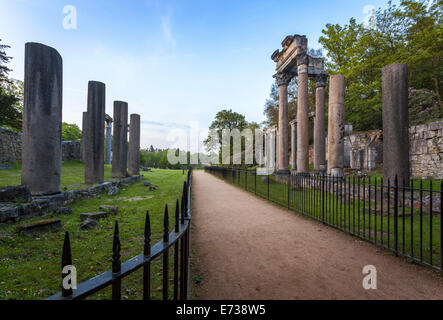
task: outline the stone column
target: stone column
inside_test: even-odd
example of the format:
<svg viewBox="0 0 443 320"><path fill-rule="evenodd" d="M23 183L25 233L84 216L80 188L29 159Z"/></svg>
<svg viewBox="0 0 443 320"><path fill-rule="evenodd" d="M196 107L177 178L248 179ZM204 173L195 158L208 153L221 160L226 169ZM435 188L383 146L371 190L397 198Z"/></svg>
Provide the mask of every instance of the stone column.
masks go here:
<svg viewBox="0 0 443 320"><path fill-rule="evenodd" d="M278 133L278 174L289 174L288 165L289 161L288 156L289 145L288 144L289 137L288 130L288 86L291 80L292 76L288 74L284 73L278 73L274 76L276 80L279 87L279 110Z"/></svg>
<svg viewBox="0 0 443 320"><path fill-rule="evenodd" d="M55 194L61 192L62 130L62 101L63 79L63 66L62 57L55 49L38 43L26 43L25 48L24 107L23 112L22 159L21 184L28 186L33 195L44 195Z"/></svg>
<svg viewBox="0 0 443 320"><path fill-rule="evenodd" d="M275 169L275 155L276 151L275 138L275 130L273 129L271 129L269 135L269 158L270 160L269 165L270 163L269 168L274 169Z"/></svg>
<svg viewBox="0 0 443 320"><path fill-rule="evenodd" d="M410 176L409 157L409 130L408 107L408 68L406 64L392 64L382 68L382 105L383 127L383 168L385 184L389 178L392 186L397 174L399 186L403 184L403 179L408 186Z"/></svg>
<svg viewBox="0 0 443 320"><path fill-rule="evenodd" d="M88 86L88 93L87 118L84 144L85 160L85 184L103 183L104 179L104 140L105 104L105 84L97 81L89 81Z"/></svg>
<svg viewBox="0 0 443 320"><path fill-rule="evenodd" d="M128 168L129 174L134 175L138 175L140 166L140 115L136 114L131 114L130 118L129 149Z"/></svg>
<svg viewBox="0 0 443 320"><path fill-rule="evenodd" d="M111 164L112 162L112 151L111 153L112 145L112 124L113 120L109 115L105 115L106 127L106 158L105 163L107 164Z"/></svg>
<svg viewBox="0 0 443 320"><path fill-rule="evenodd" d="M309 172L309 116L308 93L308 57L306 53L297 56L298 74L298 95L297 118L297 173L305 173Z"/></svg>
<svg viewBox="0 0 443 320"><path fill-rule="evenodd" d="M321 74L316 77L316 105L314 125L314 170L318 172L326 170L326 161L325 138L325 90L327 75L325 74Z"/></svg>
<svg viewBox="0 0 443 320"><path fill-rule="evenodd" d="M113 141L112 168L112 178L123 178L127 177L127 159L128 149L127 145L128 125L128 105L126 102L116 101L114 103L114 128Z"/></svg>
<svg viewBox="0 0 443 320"><path fill-rule="evenodd" d="M344 105L345 91L345 77L342 75L334 75L330 77L330 92L329 103L328 126L328 174L337 177L343 177L344 157L344 127L345 109Z"/></svg>
<svg viewBox="0 0 443 320"><path fill-rule="evenodd" d="M82 117L82 131L81 150L81 158L83 163L85 163L85 150L84 148L86 136L87 118L87 112L83 112Z"/></svg>
<svg viewBox="0 0 443 320"><path fill-rule="evenodd" d="M297 148L297 122L298 121L294 120L290 122L291 128L291 170L294 171L296 170L296 166Z"/></svg>

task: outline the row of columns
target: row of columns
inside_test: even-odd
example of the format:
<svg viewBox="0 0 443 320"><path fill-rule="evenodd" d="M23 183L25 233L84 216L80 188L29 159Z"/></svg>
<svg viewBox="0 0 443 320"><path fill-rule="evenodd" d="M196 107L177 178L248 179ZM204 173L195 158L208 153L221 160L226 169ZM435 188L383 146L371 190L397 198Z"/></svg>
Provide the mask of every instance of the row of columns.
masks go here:
<svg viewBox="0 0 443 320"><path fill-rule="evenodd" d="M383 122L384 141L383 146L385 184L389 178L392 182L397 175L399 183L404 180L409 182L409 143L408 130L409 126L408 117L408 77L406 64L393 64L383 68L382 88ZM328 158L326 162L325 97L325 90L327 75L323 73L316 76L316 105L314 127L314 171L326 171L328 175L336 177L343 177L345 144L345 77L339 74L331 76L329 80L328 140ZM309 173L309 118L308 95L308 67L306 58L298 56L298 94L297 119L290 122L291 132L292 168L296 168L297 173ZM287 88L291 79L287 74L275 74L280 94L278 134L278 166L277 174L288 174L288 111Z"/></svg>
<svg viewBox="0 0 443 320"><path fill-rule="evenodd" d="M37 43L27 43L25 47L25 70L24 93L22 165L22 184L28 186L34 195L43 195L61 193L62 128L63 63L60 54L53 48ZM83 113L83 127L82 152L85 165L85 184L100 183L104 181L105 147L105 118L107 123L106 130L107 145L106 162L110 162L110 148L112 119L105 116L105 109L106 91L105 84L91 80L88 85L87 112ZM127 143L128 123L128 103L116 101L114 105L114 117L115 121L113 145L112 174L114 178L123 178L127 176L127 167L129 167L129 174L139 174L140 140L140 116L135 114L131 115L129 147L129 156Z"/></svg>

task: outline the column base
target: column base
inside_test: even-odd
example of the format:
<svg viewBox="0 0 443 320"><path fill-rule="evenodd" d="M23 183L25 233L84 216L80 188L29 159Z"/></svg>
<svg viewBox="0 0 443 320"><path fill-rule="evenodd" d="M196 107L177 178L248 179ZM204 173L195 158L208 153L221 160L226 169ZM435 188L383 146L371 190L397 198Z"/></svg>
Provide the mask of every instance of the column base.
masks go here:
<svg viewBox="0 0 443 320"><path fill-rule="evenodd" d="M283 170L277 170L275 174L275 180L280 183L286 184L290 184L291 172L287 169Z"/></svg>

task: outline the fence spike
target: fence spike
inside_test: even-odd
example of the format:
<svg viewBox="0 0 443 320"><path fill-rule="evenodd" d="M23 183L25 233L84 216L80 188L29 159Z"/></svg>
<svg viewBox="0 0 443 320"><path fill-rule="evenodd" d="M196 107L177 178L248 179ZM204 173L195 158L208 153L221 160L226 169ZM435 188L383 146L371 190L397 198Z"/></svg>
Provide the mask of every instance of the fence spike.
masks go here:
<svg viewBox="0 0 443 320"><path fill-rule="evenodd" d="M184 203L184 194L182 194L181 205L181 224L183 225L185 223L184 208L185 204Z"/></svg>
<svg viewBox="0 0 443 320"><path fill-rule="evenodd" d="M164 218L164 229L163 242L167 243L168 241L169 243L169 217L168 210L168 206L166 203L165 207Z"/></svg>
<svg viewBox="0 0 443 320"><path fill-rule="evenodd" d="M147 210L145 223L144 242L144 255L146 256L150 256L151 254L151 230L150 217L149 210Z"/></svg>
<svg viewBox="0 0 443 320"><path fill-rule="evenodd" d="M180 203L179 205L179 201L177 198L176 203L175 220L175 232L178 233L179 231L179 215L180 207L179 209Z"/></svg>
<svg viewBox="0 0 443 320"><path fill-rule="evenodd" d="M121 255L120 253L121 249L120 240L119 236L119 232L118 221L116 221L115 224L115 228L113 241L113 245L112 266L112 272L115 273L119 273L121 270L121 259L120 261Z"/></svg>
<svg viewBox="0 0 443 320"><path fill-rule="evenodd" d="M63 279L69 274L67 273L63 273L63 269L67 266L72 265L72 257L70 241L69 233L70 232L66 231L64 241L62 253L61 268L62 266L62 297L67 297L72 296L73 292L72 288L68 289L65 289L63 285Z"/></svg>

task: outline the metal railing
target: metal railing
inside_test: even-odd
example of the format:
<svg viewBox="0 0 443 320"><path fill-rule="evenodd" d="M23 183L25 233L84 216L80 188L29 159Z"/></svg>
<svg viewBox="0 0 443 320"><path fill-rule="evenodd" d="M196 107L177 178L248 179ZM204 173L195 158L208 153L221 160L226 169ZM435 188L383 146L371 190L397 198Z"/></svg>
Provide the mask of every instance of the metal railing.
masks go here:
<svg viewBox="0 0 443 320"><path fill-rule="evenodd" d="M75 300L84 299L107 287L112 286L112 300L121 300L121 280L143 267L143 300L151 300L151 262L162 255L163 274L162 279L162 300L168 300L169 284L169 251L174 248L173 300L187 300L190 277L190 233L191 213L192 167L188 172L187 181L184 182L181 206L177 199L175 214L175 228L173 232L169 232L169 220L168 205L165 206L163 229L163 240L157 243L151 247L151 227L149 211L147 211L145 224L144 239L144 252L123 263L120 262L121 252L118 222L116 220L113 240L112 259L112 269L101 274L78 285L76 290L63 288L63 280L68 274L63 272L64 267L72 265L72 258L69 233L65 234L62 257L62 291L48 298L47 300Z"/></svg>
<svg viewBox="0 0 443 320"><path fill-rule="evenodd" d="M405 181L400 182L397 178L393 181L388 180L384 183L382 177L356 177L336 178L324 175L312 174L293 174L283 177L283 181L275 176L257 176L255 171L216 167L207 167L206 171L214 174L225 180L259 196L308 217L394 252L398 256L406 257L410 261L443 271L443 181L421 180L411 180L407 185Z"/></svg>

